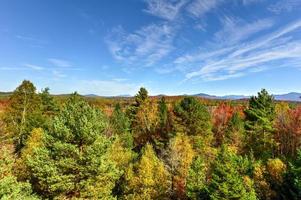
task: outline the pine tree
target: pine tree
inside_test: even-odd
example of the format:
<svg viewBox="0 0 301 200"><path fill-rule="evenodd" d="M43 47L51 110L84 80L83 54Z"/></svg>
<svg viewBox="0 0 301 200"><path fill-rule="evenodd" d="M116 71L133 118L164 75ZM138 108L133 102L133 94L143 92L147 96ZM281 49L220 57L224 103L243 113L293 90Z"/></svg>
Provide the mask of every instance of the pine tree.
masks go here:
<svg viewBox="0 0 301 200"><path fill-rule="evenodd" d="M209 134L211 129L211 125L210 120L211 120L210 115L206 107L199 102L198 100L193 97L186 97L180 101L182 102L177 103L174 108L174 112L177 118L178 118L177 122L180 127L178 128L180 133L181 132L185 132L189 135L196 135L198 134L207 135Z"/></svg>
<svg viewBox="0 0 301 200"><path fill-rule="evenodd" d="M245 175L240 173L240 167L238 164L236 155L228 150L227 148L223 146L214 163L212 167L212 178L208 188L210 199L215 200L222 200L220 199L226 200L230 199L251 200L256 200L256 195L255 191L252 186L252 181L246 176L244 179L243 176Z"/></svg>
<svg viewBox="0 0 301 200"><path fill-rule="evenodd" d="M191 199L196 200L200 200L208 198L208 195L206 189L207 180L206 174L207 168L203 159L201 156L197 156L194 160L191 165L187 179L187 187L186 185L187 196Z"/></svg>
<svg viewBox="0 0 301 200"><path fill-rule="evenodd" d="M130 123L128 118L122 110L120 105L118 102L115 106L114 110L110 119L110 123L113 129L113 133L119 135L124 134L129 132L130 127Z"/></svg>
<svg viewBox="0 0 301 200"><path fill-rule="evenodd" d="M264 88L262 91L258 93L258 96L253 96L249 101L249 109L245 110L246 118L246 125L248 144L249 144L248 148L253 150L255 157L260 158L267 158L271 156L273 152L275 145L273 137L273 120L275 116L275 109L274 98L270 95L268 93Z"/></svg>
<svg viewBox="0 0 301 200"><path fill-rule="evenodd" d="M35 149L33 156L29 157L27 162L31 172L32 182L36 189L46 196L60 198L77 198L113 199L112 190L115 186L115 182L121 176L121 172L114 161L110 159L109 153L113 142L113 138L108 138L105 133L108 123L104 115L98 110L90 106L77 95L75 93L67 102L63 109L54 119L49 131L46 131L42 146Z"/></svg>

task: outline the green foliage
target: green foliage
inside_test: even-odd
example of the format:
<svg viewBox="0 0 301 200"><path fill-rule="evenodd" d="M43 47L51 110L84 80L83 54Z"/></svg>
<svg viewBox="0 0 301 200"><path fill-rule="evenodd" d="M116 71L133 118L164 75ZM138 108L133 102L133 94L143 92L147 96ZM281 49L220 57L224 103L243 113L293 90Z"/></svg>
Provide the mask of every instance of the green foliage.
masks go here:
<svg viewBox="0 0 301 200"><path fill-rule="evenodd" d="M71 197L86 198L113 199L112 190L115 185L115 181L119 179L121 172L117 167L115 162L108 158L113 139L106 137L105 133L108 123L104 115L98 110L91 107L84 101L80 99L78 95L73 95L68 101L58 116L54 118L52 125L47 132L43 142L43 146L36 148L33 156L27 159L28 165L31 170L32 180L35 188L50 197Z"/></svg>
<svg viewBox="0 0 301 200"><path fill-rule="evenodd" d="M14 176L13 171L14 160L15 160L9 151L5 148L1 148L0 151L0 199L6 200L17 199L31 200L40 199L35 195L33 194L30 183L26 182L20 182L16 180L18 179Z"/></svg>
<svg viewBox="0 0 301 200"><path fill-rule="evenodd" d="M11 96L10 99L10 104L6 111L4 120L6 124L7 131L10 132L15 141L18 152L24 145L29 134L33 128L43 126L45 120L42 118L41 101L37 93L36 94L36 89L34 85L30 81L24 80L20 86L18 86Z"/></svg>
<svg viewBox="0 0 301 200"><path fill-rule="evenodd" d="M177 128L178 132L183 132L188 134L189 135L202 135L207 137L210 133L211 127L211 120L210 115L206 107L199 102L196 98L192 97L186 97L174 106L174 112L177 118L177 123L178 127Z"/></svg>
<svg viewBox="0 0 301 200"><path fill-rule="evenodd" d="M204 159L199 156L198 156L193 161L189 170L189 174L187 178L187 187L186 185L187 196L191 199L197 200L206 199L207 196L206 187L207 182L206 177L207 179L206 174L207 168L205 164Z"/></svg>
<svg viewBox="0 0 301 200"><path fill-rule="evenodd" d="M253 184L251 180L245 174L241 174L240 171L241 167L239 165L238 158L235 154L225 147L222 148L215 161L212 167L212 178L208 188L209 195L211 200L231 199L252 200L256 200L256 194L253 188Z"/></svg>
<svg viewBox="0 0 301 200"><path fill-rule="evenodd" d="M154 134L156 130L157 124L158 122L157 107L153 105L153 104L146 94L148 94L145 88L141 88L137 95L135 97L135 104L131 105L128 111L128 116L130 117L131 125L131 129L134 137L135 145L137 149L141 149L146 143L155 143L154 140Z"/></svg>
<svg viewBox="0 0 301 200"><path fill-rule="evenodd" d="M119 135L126 133L128 133L130 128L130 123L128 118L122 110L120 104L118 104L120 103L116 104L114 110L110 119L110 123L113 129L113 133Z"/></svg>
<svg viewBox="0 0 301 200"><path fill-rule="evenodd" d="M296 106L292 108L289 104L274 102L273 97L263 90L257 96L250 99L248 108L244 101L223 101L199 100L193 97L149 97L146 89L142 87L134 98L100 98L87 98L88 103L76 94L63 97L52 97L47 88L37 95L34 85L28 81L24 81L10 97L0 102L0 199L134 199L159 199L226 200L230 199L253 200L257 199L268 200L294 200L301 199L301 150L296 154L301 145L300 134L301 107ZM104 109L105 114L96 108Z"/></svg>
<svg viewBox="0 0 301 200"><path fill-rule="evenodd" d="M58 104L52 96L50 95L49 90L51 89L47 88L46 88L42 90L42 91L39 95L41 99L42 107L42 111L44 115L48 116L52 116L56 114L59 110L59 106Z"/></svg>
<svg viewBox="0 0 301 200"><path fill-rule="evenodd" d="M272 155L272 151L275 146L273 135L274 128L273 127L273 120L275 116L275 106L273 97L264 89L258 93L258 96L253 96L249 101L249 109L245 110L246 118L246 125L248 144L249 144L248 148L253 150L255 157L260 158L267 158Z"/></svg>

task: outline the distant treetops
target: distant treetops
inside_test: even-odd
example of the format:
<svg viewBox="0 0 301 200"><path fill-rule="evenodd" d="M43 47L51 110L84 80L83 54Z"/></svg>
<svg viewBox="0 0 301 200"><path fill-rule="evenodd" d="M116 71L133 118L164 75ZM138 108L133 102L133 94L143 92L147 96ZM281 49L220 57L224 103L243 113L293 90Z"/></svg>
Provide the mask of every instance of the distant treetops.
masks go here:
<svg viewBox="0 0 301 200"><path fill-rule="evenodd" d="M26 80L10 95L9 104L0 117L0 158L0 199L97 199L152 200L162 199L221 200L235 199L248 200L276 200L281 199L294 200L301 199L301 107L283 102L275 102L272 96L265 90L260 91L257 96L251 97L247 106L235 102L225 101L207 104L198 98L186 96L175 100L167 97L149 98L146 88L141 88L133 99L129 99L124 103L110 99L115 105L110 104L112 112L103 113L104 108L97 104L98 99L88 102L76 92L64 99L50 95L48 87L39 93L31 82Z"/></svg>

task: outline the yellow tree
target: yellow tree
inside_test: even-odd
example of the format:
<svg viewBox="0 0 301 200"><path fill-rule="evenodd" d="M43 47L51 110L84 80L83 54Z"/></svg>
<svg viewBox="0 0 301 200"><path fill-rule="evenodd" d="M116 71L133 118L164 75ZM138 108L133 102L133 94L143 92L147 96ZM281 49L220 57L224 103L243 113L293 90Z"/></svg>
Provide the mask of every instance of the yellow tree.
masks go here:
<svg viewBox="0 0 301 200"><path fill-rule="evenodd" d="M159 160L154 151L152 146L149 144L147 144L139 161L139 162L129 167L125 175L126 184L125 187L125 198L130 200L135 199L151 200L152 199L168 199L168 192L170 188L170 176L168 172L165 167L163 162Z"/></svg>
<svg viewBox="0 0 301 200"><path fill-rule="evenodd" d="M190 166L192 162L194 157L195 152L194 154L193 146L191 145L189 137L183 134L178 134L176 137L171 140L169 147L170 154L169 157L169 163L171 168L172 174L172 185L173 195L174 195L180 198L184 198L185 197L186 179L188 175Z"/></svg>

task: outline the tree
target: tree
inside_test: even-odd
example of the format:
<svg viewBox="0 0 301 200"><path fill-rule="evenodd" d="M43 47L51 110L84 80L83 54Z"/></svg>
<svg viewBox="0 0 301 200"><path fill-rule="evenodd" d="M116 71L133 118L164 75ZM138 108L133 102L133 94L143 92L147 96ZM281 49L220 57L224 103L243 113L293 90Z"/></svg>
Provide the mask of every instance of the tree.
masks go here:
<svg viewBox="0 0 301 200"><path fill-rule="evenodd" d="M41 127L44 123L44 119L42 117L41 105L41 101L39 97L36 92L36 88L30 81L24 80L20 86L18 86L11 96L9 101L10 103L6 111L4 120L6 124L7 131L11 133L15 141L16 145L16 149L18 153L25 144L27 137L33 128Z"/></svg>
<svg viewBox="0 0 301 200"><path fill-rule="evenodd" d="M47 86L47 88L43 89L41 93L39 95L41 99L42 107L42 109L43 115L48 117L50 116L54 116L59 110L59 106L57 102L55 100L50 94L49 91L50 90Z"/></svg>
<svg viewBox="0 0 301 200"><path fill-rule="evenodd" d="M33 194L30 183L26 182L19 182L13 173L14 162L14 158L11 154L8 149L4 148L0 148L0 199L6 200L15 199L33 200L40 199L35 195Z"/></svg>
<svg viewBox="0 0 301 200"><path fill-rule="evenodd" d="M155 143L161 147L162 149L168 143L170 138L175 134L173 134L172 125L172 119L171 114L166 103L165 97L163 96L159 99L158 104L158 109L157 107L158 113L158 123L155 138Z"/></svg>
<svg viewBox="0 0 301 200"><path fill-rule="evenodd" d="M246 118L246 126L248 142L249 145L248 148L253 150L255 157L260 158L267 158L271 156L275 147L273 132L274 131L273 126L273 121L275 117L275 107L273 95L269 95L267 91L264 89L258 93L258 96L254 96L250 98L249 103L249 109L245 110Z"/></svg>
<svg viewBox="0 0 301 200"><path fill-rule="evenodd" d="M135 144L138 150L140 150L145 144L149 142L154 144L154 133L155 133L158 121L157 111L157 107L153 105L153 104L150 100L147 95L148 94L146 89L145 88L141 88L138 93L135 97L135 102L128 110L128 115L130 119L131 123L131 127L134 138Z"/></svg>
<svg viewBox="0 0 301 200"><path fill-rule="evenodd" d="M163 162L158 159L151 145L147 144L144 149L141 157L138 163L130 166L127 171L125 175L125 181L126 179L125 188L125 199L143 199L147 200L156 199L168 199L168 192L170 188L170 176L163 163Z"/></svg>
<svg viewBox="0 0 301 200"><path fill-rule="evenodd" d="M245 135L244 122L240 113L236 111L237 112L234 112L229 122L228 123L225 135L225 143L230 146L237 149L238 151L242 151L242 150L244 146L244 137Z"/></svg>
<svg viewBox="0 0 301 200"><path fill-rule="evenodd" d="M113 199L112 190L115 185L115 181L118 180L122 173L114 161L110 159L109 153L114 139L106 136L105 131L108 125L107 119L99 110L90 106L77 95L73 94L68 100L64 107L54 119L52 124L48 131L46 131L42 146L35 149L33 155L27 159L28 166L31 171L32 183L36 189L46 196L60 198L84 198L107 199Z"/></svg>
<svg viewBox="0 0 301 200"><path fill-rule="evenodd" d="M130 128L130 123L128 118L122 110L120 105L118 102L115 106L114 110L110 119L110 123L112 127L114 135L115 134L120 135L126 133L128 133Z"/></svg>
<svg viewBox="0 0 301 200"><path fill-rule="evenodd" d="M201 156L197 156L194 160L191 165L187 179L187 183L186 188L187 195L190 199L199 200L208 198L208 195L206 189L207 179L206 175L207 171L207 168L203 159Z"/></svg>
<svg viewBox="0 0 301 200"><path fill-rule="evenodd" d="M275 136L275 140L277 144L277 152L279 155L288 157L293 158L297 155L297 151L301 146L301 107L299 106L293 109L289 108L288 104L284 103L283 103L276 105L276 110L275 127L276 131Z"/></svg>
<svg viewBox="0 0 301 200"><path fill-rule="evenodd" d="M176 128L177 132L180 132L185 133L191 136L196 136L199 138L195 140L200 142L199 146L201 146L200 148L211 145L210 144L212 139L211 126L211 118L209 113L206 107L199 102L196 98L192 97L186 97L174 106L174 113L176 117Z"/></svg>
<svg viewBox="0 0 301 200"><path fill-rule="evenodd" d="M188 175L189 169L194 157L195 153L191 144L188 136L182 134L178 134L175 138L172 139L169 145L169 162L172 174L172 187L174 198L178 198L181 199L185 198L186 190L185 192L186 186L186 179Z"/></svg>
<svg viewBox="0 0 301 200"><path fill-rule="evenodd" d="M212 178L208 188L210 199L214 200L227 199L255 200L256 200L256 194L253 188L253 184L249 177L244 174L240 174L240 168L237 156L228 149L223 146L216 159L212 167Z"/></svg>
<svg viewBox="0 0 301 200"><path fill-rule="evenodd" d="M222 103L223 104L219 104L217 108L214 110L213 115L213 134L214 132L216 146L220 146L224 143L226 135L226 131L228 127L230 121L233 115L234 111L232 107L226 104Z"/></svg>

